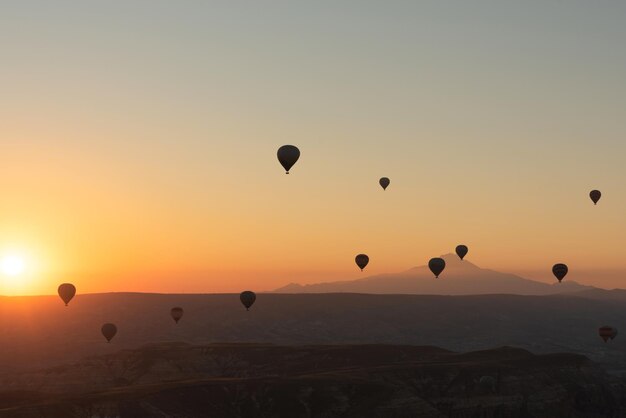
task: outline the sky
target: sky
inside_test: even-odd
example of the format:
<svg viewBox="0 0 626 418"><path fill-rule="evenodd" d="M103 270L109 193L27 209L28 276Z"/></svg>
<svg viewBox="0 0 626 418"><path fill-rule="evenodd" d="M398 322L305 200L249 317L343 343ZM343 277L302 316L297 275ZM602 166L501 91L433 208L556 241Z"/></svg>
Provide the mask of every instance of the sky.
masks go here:
<svg viewBox="0 0 626 418"><path fill-rule="evenodd" d="M61 2L6 1L0 5L0 256L23 258L26 271L16 276L0 275L0 294L53 294L60 282L74 282L80 292L133 291L168 292L229 292L270 290L291 282L308 283L357 278L370 274L404 271L466 243L470 250L467 259L480 266L552 282L551 266L560 261L570 266L569 279L596 286L626 288L626 254L623 242L626 231L626 124L626 3L615 1L362 1L139 1ZM283 143L299 146L303 156L288 176L277 163L276 151ZM355 254L368 253L371 263L362 274L354 264ZM598 188L604 195L596 207L588 198L589 190ZM382 175L392 180L386 192L377 185Z"/></svg>

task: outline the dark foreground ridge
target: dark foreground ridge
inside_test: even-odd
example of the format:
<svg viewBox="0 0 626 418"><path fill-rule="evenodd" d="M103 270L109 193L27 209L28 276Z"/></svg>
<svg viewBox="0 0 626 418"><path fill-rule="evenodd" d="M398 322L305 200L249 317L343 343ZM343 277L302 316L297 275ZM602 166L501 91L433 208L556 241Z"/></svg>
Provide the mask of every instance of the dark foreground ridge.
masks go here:
<svg viewBox="0 0 626 418"><path fill-rule="evenodd" d="M584 356L572 354L535 355L525 350L508 347L460 354L434 347L383 345L280 346L255 344L214 344L197 346L178 343L149 345L135 350L125 350L109 355L92 357L71 365L4 377L0 397L0 417L22 418L145 417L289 417L522 417L613 417L626 412L623 382L607 374Z"/></svg>

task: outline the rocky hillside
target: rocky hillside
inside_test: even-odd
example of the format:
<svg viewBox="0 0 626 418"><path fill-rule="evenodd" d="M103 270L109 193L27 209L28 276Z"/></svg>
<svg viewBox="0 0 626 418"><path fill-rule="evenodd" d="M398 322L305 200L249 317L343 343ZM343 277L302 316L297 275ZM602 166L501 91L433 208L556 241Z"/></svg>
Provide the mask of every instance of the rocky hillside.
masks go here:
<svg viewBox="0 0 626 418"><path fill-rule="evenodd" d="M91 358L62 367L3 377L0 398L0 417L20 418L153 417L338 417L557 417L614 417L626 413L626 401L623 383L609 376L583 356L571 354L534 355L522 349L506 348L460 354L433 347L373 345L319 346L289 346L222 344L195 346L180 344L161 344Z"/></svg>

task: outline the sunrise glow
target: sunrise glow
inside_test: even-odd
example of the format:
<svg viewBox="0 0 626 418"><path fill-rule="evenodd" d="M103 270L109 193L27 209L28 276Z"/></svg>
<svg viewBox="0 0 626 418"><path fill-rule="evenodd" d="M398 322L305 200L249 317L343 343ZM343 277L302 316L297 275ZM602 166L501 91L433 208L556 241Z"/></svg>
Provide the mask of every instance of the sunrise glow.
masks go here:
<svg viewBox="0 0 626 418"><path fill-rule="evenodd" d="M0 270L4 275L8 276L13 277L21 275L24 271L26 266L23 258L17 255L5 255L0 261Z"/></svg>

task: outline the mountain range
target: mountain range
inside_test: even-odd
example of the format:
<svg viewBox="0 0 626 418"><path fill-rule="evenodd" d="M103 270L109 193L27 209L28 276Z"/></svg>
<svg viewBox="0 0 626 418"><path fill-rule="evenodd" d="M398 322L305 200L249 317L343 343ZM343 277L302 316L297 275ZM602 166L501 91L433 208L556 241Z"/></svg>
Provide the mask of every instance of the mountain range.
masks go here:
<svg viewBox="0 0 626 418"><path fill-rule="evenodd" d="M426 265L413 268L400 273L369 276L361 279L302 285L293 283L275 290L276 293L346 293L397 294L461 295L494 294L546 295L578 292L595 288L564 279L561 283L555 281L554 285L527 279L513 274L509 274L481 268L466 260L461 260L456 254L448 254L440 256L446 261L446 268L437 280Z"/></svg>

